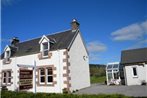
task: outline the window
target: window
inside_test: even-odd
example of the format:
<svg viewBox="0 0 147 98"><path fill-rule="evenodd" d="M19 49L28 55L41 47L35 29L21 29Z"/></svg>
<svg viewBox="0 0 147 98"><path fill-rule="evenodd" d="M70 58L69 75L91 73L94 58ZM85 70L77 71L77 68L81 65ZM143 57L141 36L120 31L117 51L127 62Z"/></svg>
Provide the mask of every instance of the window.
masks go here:
<svg viewBox="0 0 147 98"><path fill-rule="evenodd" d="M40 69L40 83L43 84L45 83L45 69Z"/></svg>
<svg viewBox="0 0 147 98"><path fill-rule="evenodd" d="M53 81L53 71L52 67L48 67L50 68L42 68L38 71L40 71L40 84L51 84Z"/></svg>
<svg viewBox="0 0 147 98"><path fill-rule="evenodd" d="M11 83L11 71L8 71L7 73L8 79L8 83Z"/></svg>
<svg viewBox="0 0 147 98"><path fill-rule="evenodd" d="M6 72L3 72L3 83L6 84L7 75Z"/></svg>
<svg viewBox="0 0 147 98"><path fill-rule="evenodd" d="M48 56L48 52L49 48L48 43L48 42L42 44L43 46L43 56Z"/></svg>
<svg viewBox="0 0 147 98"><path fill-rule="evenodd" d="M47 68L47 83L49 83L53 82L53 72L52 68Z"/></svg>
<svg viewBox="0 0 147 98"><path fill-rule="evenodd" d="M3 77L2 81L3 79L3 84L7 84L5 85L10 84L11 84L11 71L3 71Z"/></svg>
<svg viewBox="0 0 147 98"><path fill-rule="evenodd" d="M133 76L136 77L137 77L137 68L135 67L133 67Z"/></svg>

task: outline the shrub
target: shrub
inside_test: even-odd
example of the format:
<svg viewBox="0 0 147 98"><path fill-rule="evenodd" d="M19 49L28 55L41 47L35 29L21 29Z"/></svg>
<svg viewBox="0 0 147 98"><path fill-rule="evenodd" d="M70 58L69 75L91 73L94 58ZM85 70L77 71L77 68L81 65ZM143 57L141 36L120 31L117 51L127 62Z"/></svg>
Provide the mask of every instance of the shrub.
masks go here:
<svg viewBox="0 0 147 98"><path fill-rule="evenodd" d="M130 98L132 97L123 96L125 95L114 94L108 95L104 94L94 95L86 95L84 94L85 95L70 94L57 94L51 93L53 94L45 93L35 93L37 94L32 93L28 92L30 93L26 92L18 92L6 91L2 91L2 93L1 98Z"/></svg>

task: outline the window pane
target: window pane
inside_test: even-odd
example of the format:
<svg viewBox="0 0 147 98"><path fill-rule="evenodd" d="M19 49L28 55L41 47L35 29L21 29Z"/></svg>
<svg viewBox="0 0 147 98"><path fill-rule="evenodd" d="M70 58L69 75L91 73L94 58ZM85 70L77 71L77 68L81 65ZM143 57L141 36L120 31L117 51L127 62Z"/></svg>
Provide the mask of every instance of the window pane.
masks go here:
<svg viewBox="0 0 147 98"><path fill-rule="evenodd" d="M48 82L53 82L53 76L48 76Z"/></svg>
<svg viewBox="0 0 147 98"><path fill-rule="evenodd" d="M114 73L114 79L119 79L119 73Z"/></svg>
<svg viewBox="0 0 147 98"><path fill-rule="evenodd" d="M3 83L6 83L6 78L3 78Z"/></svg>
<svg viewBox="0 0 147 98"><path fill-rule="evenodd" d="M6 72L3 73L4 77L6 77Z"/></svg>
<svg viewBox="0 0 147 98"><path fill-rule="evenodd" d="M113 67L114 68L118 68L118 64L114 64Z"/></svg>
<svg viewBox="0 0 147 98"><path fill-rule="evenodd" d="M6 51L6 57L9 57L9 51Z"/></svg>
<svg viewBox="0 0 147 98"><path fill-rule="evenodd" d="M48 43L43 43L43 48L44 50L48 49Z"/></svg>
<svg viewBox="0 0 147 98"><path fill-rule="evenodd" d="M40 75L45 75L45 70L44 69L40 69Z"/></svg>
<svg viewBox="0 0 147 98"><path fill-rule="evenodd" d="M136 76L137 76L137 71L135 67L133 69L133 75Z"/></svg>
<svg viewBox="0 0 147 98"><path fill-rule="evenodd" d="M11 78L8 78L8 83L11 83Z"/></svg>
<svg viewBox="0 0 147 98"><path fill-rule="evenodd" d="M45 77L43 76L41 76L40 82L45 82Z"/></svg>
<svg viewBox="0 0 147 98"><path fill-rule="evenodd" d="M108 69L112 68L112 65L108 65L107 68Z"/></svg>
<svg viewBox="0 0 147 98"><path fill-rule="evenodd" d="M48 75L52 75L53 73L51 68L47 69L48 74L47 72Z"/></svg>
<svg viewBox="0 0 147 98"><path fill-rule="evenodd" d="M11 77L11 71L6 72L8 73L8 77Z"/></svg>
<svg viewBox="0 0 147 98"><path fill-rule="evenodd" d="M48 50L44 50L43 52L43 56L47 56L48 54Z"/></svg>

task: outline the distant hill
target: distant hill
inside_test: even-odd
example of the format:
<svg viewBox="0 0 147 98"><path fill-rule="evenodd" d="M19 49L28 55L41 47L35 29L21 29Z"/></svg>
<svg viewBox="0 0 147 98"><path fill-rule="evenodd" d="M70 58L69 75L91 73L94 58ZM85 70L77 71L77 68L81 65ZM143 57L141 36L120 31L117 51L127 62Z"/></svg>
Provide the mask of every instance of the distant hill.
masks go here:
<svg viewBox="0 0 147 98"><path fill-rule="evenodd" d="M105 69L106 65L100 64L89 64L90 68L90 76L97 76L98 77L107 75L106 74L106 73Z"/></svg>

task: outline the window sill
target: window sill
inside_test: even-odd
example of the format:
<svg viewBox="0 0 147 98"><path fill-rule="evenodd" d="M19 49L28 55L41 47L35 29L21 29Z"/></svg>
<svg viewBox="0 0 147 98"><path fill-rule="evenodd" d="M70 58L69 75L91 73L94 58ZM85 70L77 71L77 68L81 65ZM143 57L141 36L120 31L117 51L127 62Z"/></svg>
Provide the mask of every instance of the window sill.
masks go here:
<svg viewBox="0 0 147 98"><path fill-rule="evenodd" d="M133 76L133 78L138 78L138 76Z"/></svg>

